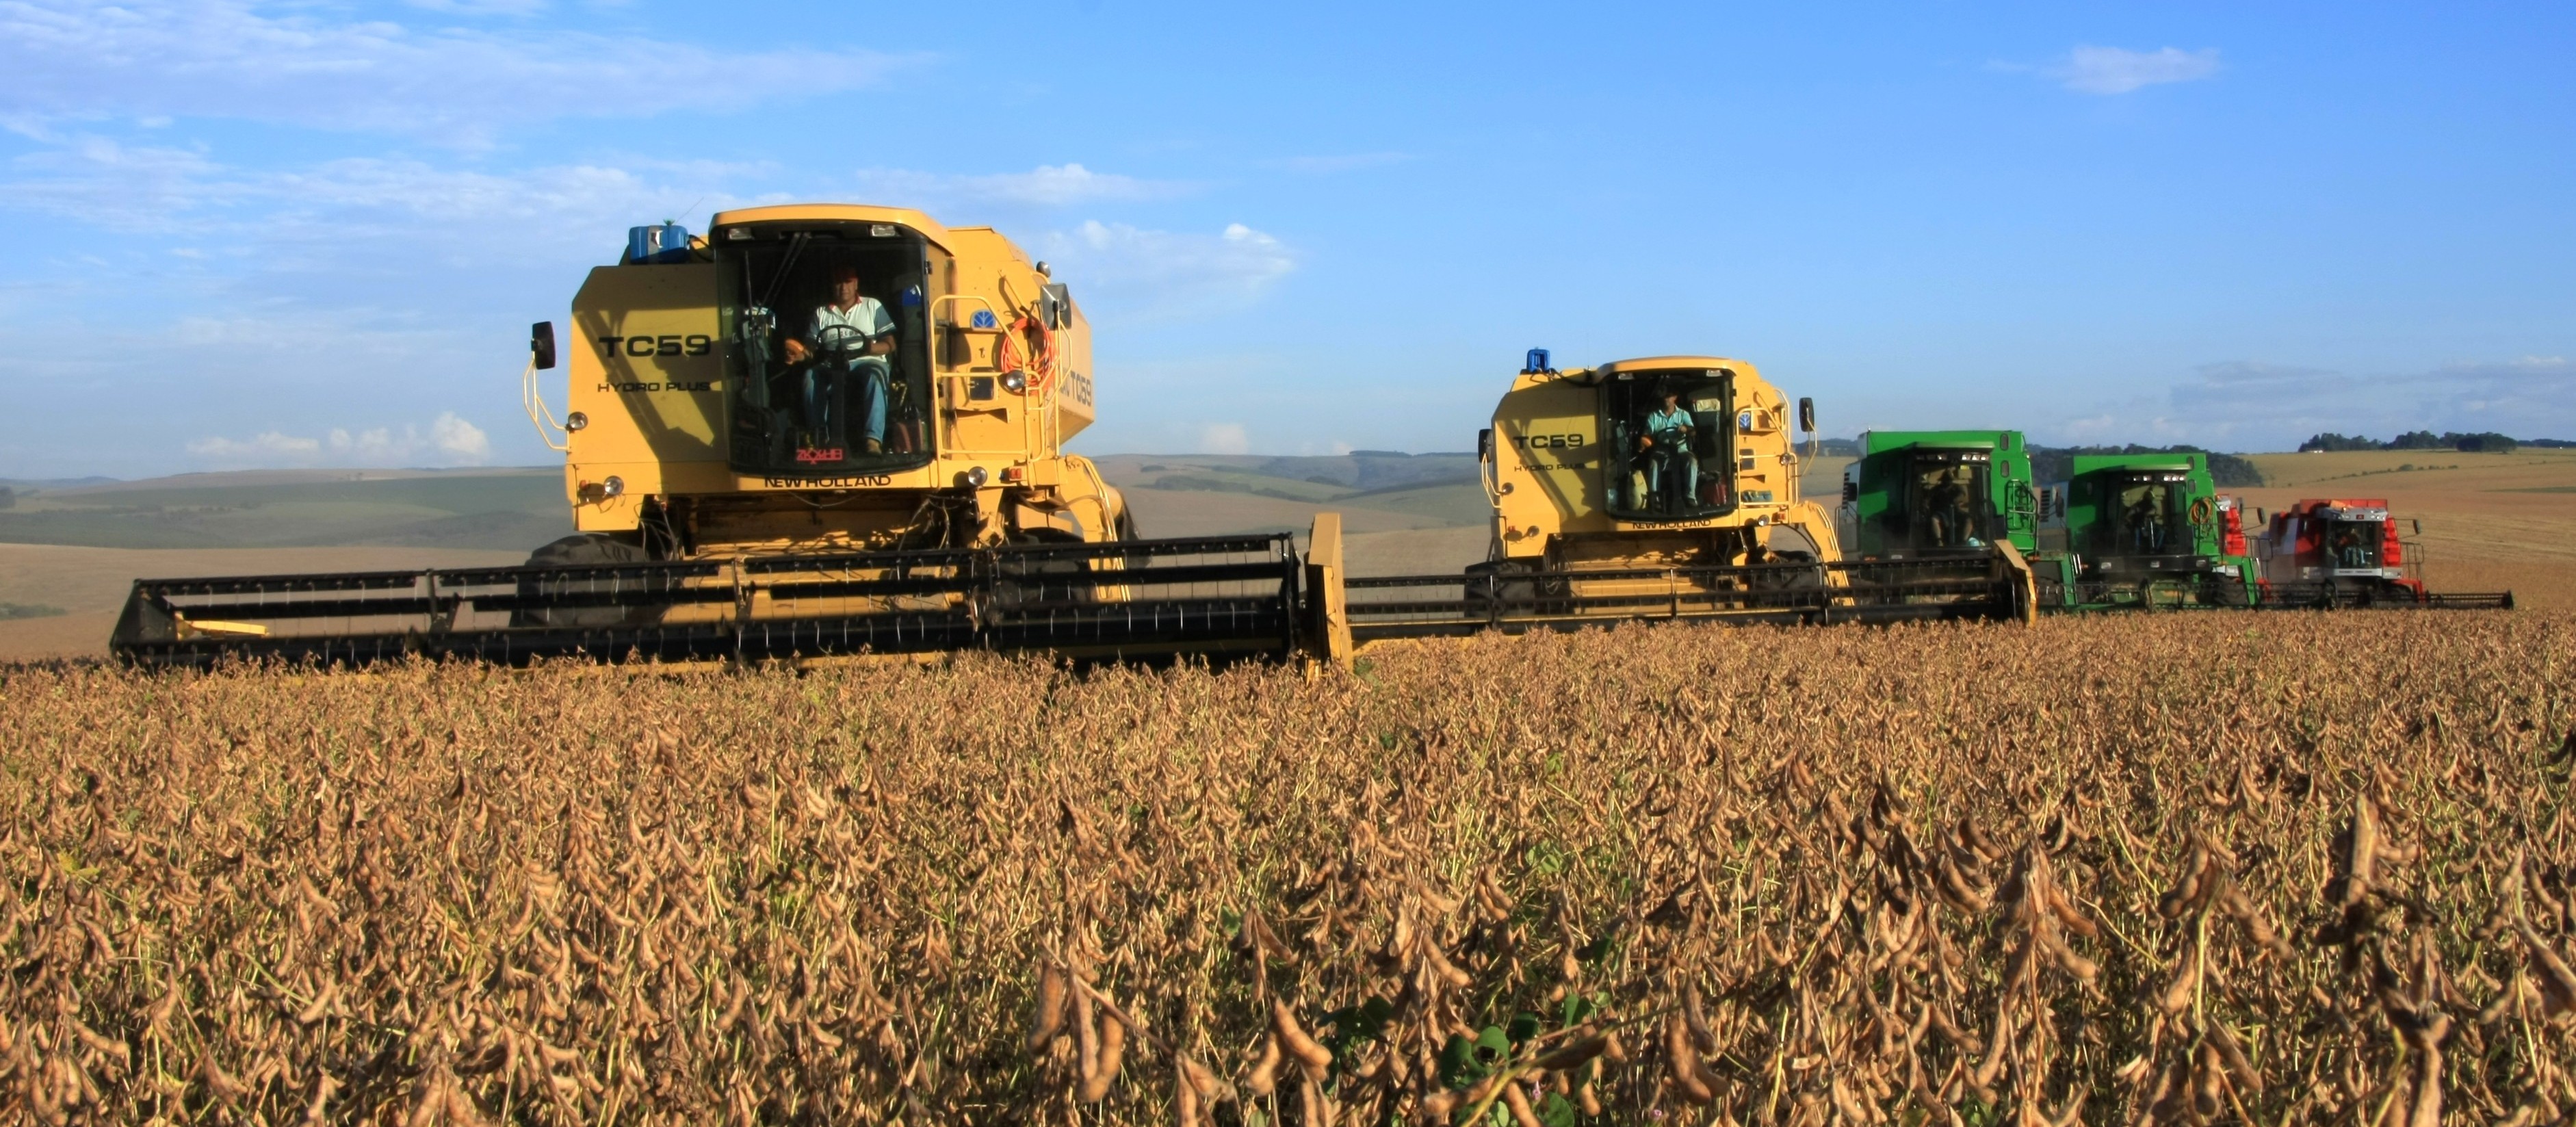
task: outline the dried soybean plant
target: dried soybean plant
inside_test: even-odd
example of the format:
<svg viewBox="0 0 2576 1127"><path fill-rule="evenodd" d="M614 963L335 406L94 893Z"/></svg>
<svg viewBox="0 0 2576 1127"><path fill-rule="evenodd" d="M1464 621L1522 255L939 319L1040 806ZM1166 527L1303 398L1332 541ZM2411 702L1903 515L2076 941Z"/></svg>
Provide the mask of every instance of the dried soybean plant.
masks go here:
<svg viewBox="0 0 2576 1127"><path fill-rule="evenodd" d="M2558 1124L2576 1114L2576 832L2566 805L2576 749L2576 619L2516 615L2202 615L1862 630L1648 629L1398 646L1345 677L1267 668L1075 671L991 658L811 671L426 667L316 676L255 669L146 677L91 665L0 665L0 1107L31 1122L1541 1124L1643 1122L1827 1125L2159 1123Z"/></svg>

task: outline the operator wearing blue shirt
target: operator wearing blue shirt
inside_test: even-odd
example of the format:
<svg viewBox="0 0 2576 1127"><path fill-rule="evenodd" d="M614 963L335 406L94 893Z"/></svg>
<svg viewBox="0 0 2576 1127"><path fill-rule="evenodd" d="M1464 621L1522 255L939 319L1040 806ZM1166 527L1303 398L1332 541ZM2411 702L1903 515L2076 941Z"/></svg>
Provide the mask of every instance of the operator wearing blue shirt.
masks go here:
<svg viewBox="0 0 2576 1127"><path fill-rule="evenodd" d="M1648 414L1644 434L1640 436L1639 449L1647 455L1648 487L1651 495L1665 500L1668 511L1686 507L1695 502L1697 465L1690 448L1694 428L1691 413L1679 406L1679 392L1667 388L1661 395L1663 407ZM1678 498L1665 498L1667 469L1675 475L1682 491Z"/></svg>

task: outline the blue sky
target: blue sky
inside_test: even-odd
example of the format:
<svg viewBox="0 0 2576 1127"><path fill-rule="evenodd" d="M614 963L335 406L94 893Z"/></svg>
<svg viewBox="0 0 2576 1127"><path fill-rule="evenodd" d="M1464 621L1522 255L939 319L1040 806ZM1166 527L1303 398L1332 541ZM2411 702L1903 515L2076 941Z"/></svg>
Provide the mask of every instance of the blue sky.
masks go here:
<svg viewBox="0 0 2576 1127"><path fill-rule="evenodd" d="M949 224L992 223L1056 266L1094 320L1104 421L1078 443L1090 452L1465 450L1526 347L1550 347L1563 364L1681 351L1750 359L1792 395L1816 396L1827 433L1929 425L2019 426L2041 442L2193 442L2225 450L2285 449L2314 431L2481 430L2576 439L2576 9L2562 5L2150 4L1227 6L1065 0L1035 5L612 4L460 0L388 5L0 0L0 198L16 236L0 270L0 476L133 475L252 466L530 464L548 461L514 399L527 322L561 317L585 270L616 257L627 226L759 201L838 200L918 205Z"/></svg>

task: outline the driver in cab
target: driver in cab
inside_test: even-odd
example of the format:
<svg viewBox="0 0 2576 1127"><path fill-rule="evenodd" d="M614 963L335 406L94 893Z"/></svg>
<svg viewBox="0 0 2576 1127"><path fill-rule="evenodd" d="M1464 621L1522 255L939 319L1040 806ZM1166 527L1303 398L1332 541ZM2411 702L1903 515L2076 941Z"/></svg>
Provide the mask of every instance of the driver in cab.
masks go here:
<svg viewBox="0 0 2576 1127"><path fill-rule="evenodd" d="M1694 428L1690 412L1679 404L1680 391L1667 387L1658 392L1662 407L1647 414L1644 434L1639 437L1638 449L1646 458L1650 492L1664 501L1666 511L1678 511L1694 501L1697 488L1697 465L1690 452Z"/></svg>
<svg viewBox="0 0 2576 1127"><path fill-rule="evenodd" d="M841 414L844 376L858 375L856 412L861 423L860 453L881 453L885 429L889 363L883 358L894 351L894 320L879 301L861 294L856 266L845 264L833 268L828 302L814 309L805 337L786 339L783 353L790 364L813 362L803 377L806 417L818 444L839 442L845 424Z"/></svg>

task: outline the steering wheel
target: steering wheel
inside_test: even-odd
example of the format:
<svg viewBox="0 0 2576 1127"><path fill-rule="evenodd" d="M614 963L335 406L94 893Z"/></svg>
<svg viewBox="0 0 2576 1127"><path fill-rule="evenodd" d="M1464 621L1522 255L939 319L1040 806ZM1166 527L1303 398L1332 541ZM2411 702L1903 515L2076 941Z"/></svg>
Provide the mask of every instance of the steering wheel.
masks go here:
<svg viewBox="0 0 2576 1127"><path fill-rule="evenodd" d="M854 325L835 323L824 327L816 333L816 352L821 356L832 360L845 362L865 356L871 340L870 335Z"/></svg>

